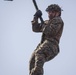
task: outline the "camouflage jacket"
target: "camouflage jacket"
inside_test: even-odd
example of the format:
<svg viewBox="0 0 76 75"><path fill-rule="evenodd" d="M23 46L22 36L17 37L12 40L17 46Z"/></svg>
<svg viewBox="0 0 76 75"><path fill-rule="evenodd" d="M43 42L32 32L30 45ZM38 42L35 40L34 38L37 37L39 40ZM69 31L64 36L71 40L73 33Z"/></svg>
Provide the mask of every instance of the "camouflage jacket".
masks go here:
<svg viewBox="0 0 76 75"><path fill-rule="evenodd" d="M44 42L46 40L53 41L57 41L59 43L60 38L62 34L64 24L61 18L62 17L55 17L51 20L46 20L42 26L40 22L39 24L37 19L34 19L32 22L32 30L35 32L42 32L42 37L41 42Z"/></svg>

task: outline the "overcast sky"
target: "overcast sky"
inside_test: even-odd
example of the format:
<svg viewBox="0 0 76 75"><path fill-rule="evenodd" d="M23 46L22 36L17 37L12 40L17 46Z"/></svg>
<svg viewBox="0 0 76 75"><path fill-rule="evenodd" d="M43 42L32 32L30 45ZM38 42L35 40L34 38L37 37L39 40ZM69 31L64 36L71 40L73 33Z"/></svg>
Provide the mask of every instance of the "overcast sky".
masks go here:
<svg viewBox="0 0 76 75"><path fill-rule="evenodd" d="M32 52L33 52L40 41L41 39L41 33L36 33L32 32L31 19L32 21L33 16L36 11L32 2L32 0L18 0L8 1L0 0L0 75L29 75L29 62ZM38 5L40 9L43 13L43 16L44 20L48 19L47 11L46 13L45 10L46 9L48 5L52 4L56 4L60 5L60 6L64 11L62 12L62 16L61 16L64 22L64 29L63 34L60 41L60 52L57 57L50 61L46 63L45 62L44 69L44 75L76 75L76 0L36 0Z"/></svg>

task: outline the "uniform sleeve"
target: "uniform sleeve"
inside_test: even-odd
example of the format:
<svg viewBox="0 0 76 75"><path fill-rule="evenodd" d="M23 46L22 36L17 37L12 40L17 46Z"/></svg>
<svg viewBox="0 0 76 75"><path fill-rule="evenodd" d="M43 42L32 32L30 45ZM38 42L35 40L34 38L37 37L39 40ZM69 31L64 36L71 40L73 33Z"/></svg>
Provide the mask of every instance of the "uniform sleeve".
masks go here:
<svg viewBox="0 0 76 75"><path fill-rule="evenodd" d="M42 32L42 26L39 22L38 24L38 20L34 19L36 20L31 21L32 25L32 30L35 32Z"/></svg>
<svg viewBox="0 0 76 75"><path fill-rule="evenodd" d="M58 32L62 26L62 23L61 19L56 19L58 18L54 19L53 19L49 25L47 25L43 31L43 33L47 35L48 36L55 36Z"/></svg>

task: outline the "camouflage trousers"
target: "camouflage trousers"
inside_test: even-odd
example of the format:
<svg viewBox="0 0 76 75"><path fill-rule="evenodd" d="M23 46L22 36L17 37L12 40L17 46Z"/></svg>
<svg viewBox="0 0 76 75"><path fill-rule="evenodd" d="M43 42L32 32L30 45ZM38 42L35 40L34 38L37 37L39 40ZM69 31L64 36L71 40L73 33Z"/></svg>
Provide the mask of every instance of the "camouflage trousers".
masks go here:
<svg viewBox="0 0 76 75"><path fill-rule="evenodd" d="M43 73L43 67L44 63L54 58L59 52L58 44L57 46L56 43L50 42L46 40L47 41L45 41L41 44L39 44L35 50L32 55L29 63L29 67L30 75L43 75L44 71Z"/></svg>

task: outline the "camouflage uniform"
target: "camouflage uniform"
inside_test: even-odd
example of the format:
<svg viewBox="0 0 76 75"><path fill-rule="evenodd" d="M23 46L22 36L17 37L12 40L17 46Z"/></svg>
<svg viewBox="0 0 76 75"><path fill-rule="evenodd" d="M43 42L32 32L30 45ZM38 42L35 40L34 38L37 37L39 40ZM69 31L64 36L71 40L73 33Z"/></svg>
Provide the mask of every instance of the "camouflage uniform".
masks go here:
<svg viewBox="0 0 76 75"><path fill-rule="evenodd" d="M41 42L37 47L33 53L31 58L30 61L29 70L30 68L30 75L43 75L43 67L44 63L54 58L59 52L59 42L63 29L63 22L61 18L62 17L56 17L51 20L44 21L46 22L42 25L38 23L36 19L33 21L32 22L32 28L34 32L42 32L42 37Z"/></svg>

